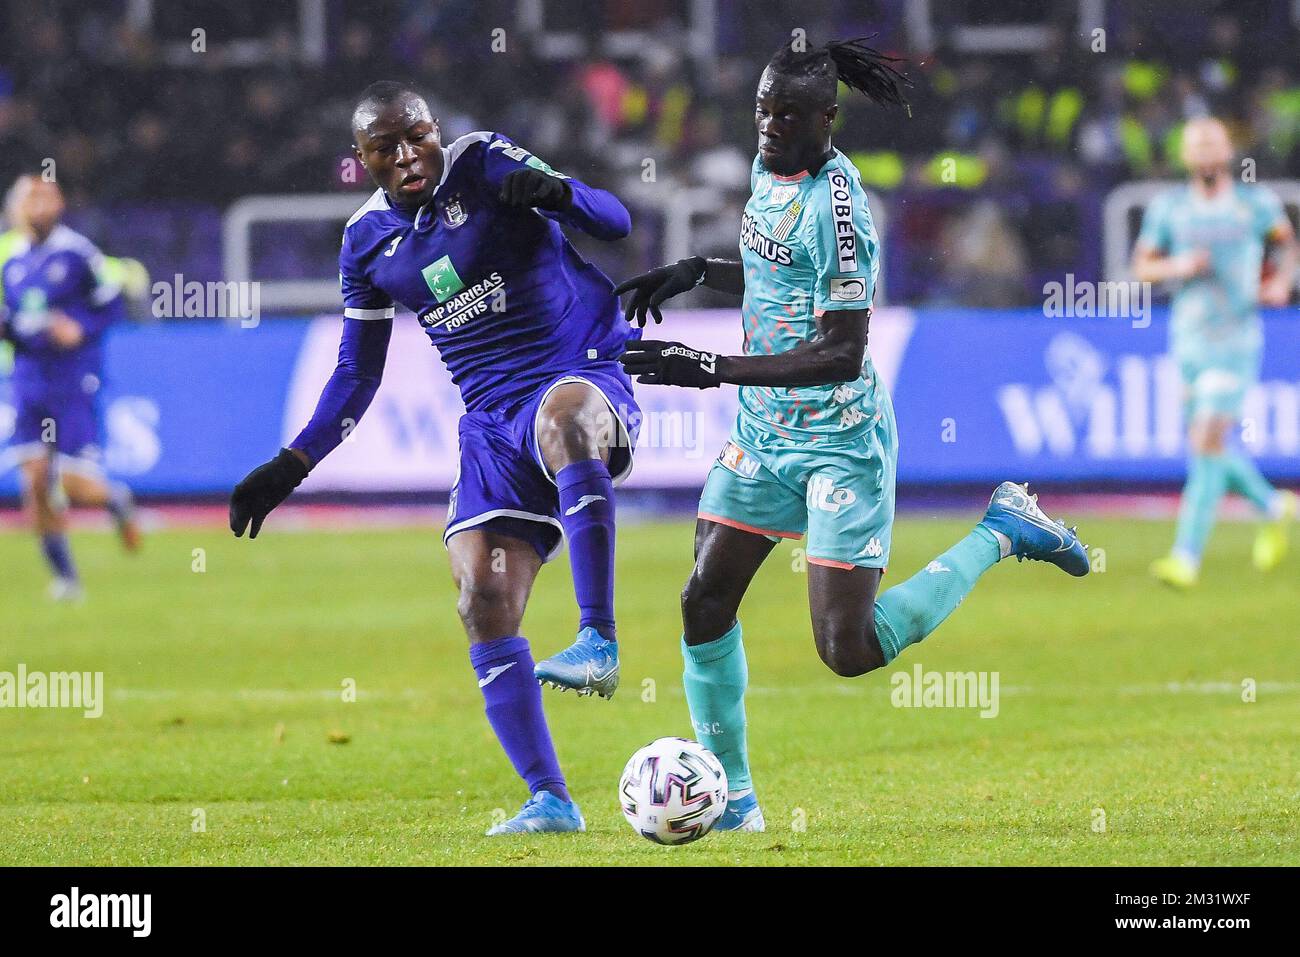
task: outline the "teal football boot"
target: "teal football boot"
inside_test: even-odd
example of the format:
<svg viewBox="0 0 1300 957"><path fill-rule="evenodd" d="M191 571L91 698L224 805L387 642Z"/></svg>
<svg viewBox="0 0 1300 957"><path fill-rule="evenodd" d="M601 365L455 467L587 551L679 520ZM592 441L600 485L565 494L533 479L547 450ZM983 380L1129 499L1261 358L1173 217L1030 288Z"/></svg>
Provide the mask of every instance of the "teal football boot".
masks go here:
<svg viewBox="0 0 1300 957"><path fill-rule="evenodd" d="M580 631L574 644L564 651L536 663L535 676L542 684L564 690L575 690L581 696L588 696L594 693L608 699L615 693L619 680L618 643L605 640L594 627L587 627Z"/></svg>
<svg viewBox="0 0 1300 957"><path fill-rule="evenodd" d="M560 797L548 791L539 791L526 802L515 816L488 829L485 835L492 836L522 833L567 832L585 832L585 821L576 803L563 801Z"/></svg>
<svg viewBox="0 0 1300 957"><path fill-rule="evenodd" d="M1050 518L1038 507L1036 495L1030 495L1026 486L1004 481L994 492L981 525L1004 536L1011 542L1011 554L1021 561L1025 559L1048 562L1077 577L1084 577L1091 571L1087 547L1081 543L1074 529Z"/></svg>

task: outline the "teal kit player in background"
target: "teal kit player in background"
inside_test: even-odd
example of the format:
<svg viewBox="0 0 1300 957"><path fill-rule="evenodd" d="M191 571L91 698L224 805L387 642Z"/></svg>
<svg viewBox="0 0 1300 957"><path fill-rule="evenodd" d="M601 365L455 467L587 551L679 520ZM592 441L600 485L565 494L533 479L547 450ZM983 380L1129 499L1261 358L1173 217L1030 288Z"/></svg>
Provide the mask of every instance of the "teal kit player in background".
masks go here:
<svg viewBox="0 0 1300 957"><path fill-rule="evenodd" d="M876 597L890 555L897 442L891 400L866 351L871 304L879 268L879 243L855 166L829 143L839 81L879 102L900 103L900 78L882 57L856 40L796 52L784 47L771 59L758 85L756 112L759 146L741 228L741 261L686 259L624 282L617 291L634 290L626 315L641 324L665 299L701 283L743 296L744 356L717 356L665 341L632 342L622 361L639 382L705 388L724 382L740 384L740 409L731 437L709 473L700 503L695 540L696 566L682 594L684 682L694 732L724 763L731 792L720 830L763 830L764 822L753 788L747 753L744 702L748 674L737 610L753 576L779 539L807 536L809 600L815 644L820 657L838 676L857 676L889 664L905 647L923 639L955 609L982 573L1008 555L1052 562L1074 576L1088 574L1088 556L1073 531L1046 517L1024 487L1005 482L996 489L985 516L972 532L910 579Z"/></svg>
<svg viewBox="0 0 1300 957"><path fill-rule="evenodd" d="M126 316L120 286L106 274L103 255L89 240L60 222L66 206L58 184L27 174L14 183L6 195L5 212L17 235L0 270L4 296L0 303L0 336L13 344L12 386L16 410L14 433L5 454L6 461L19 467L24 507L33 522L52 576L48 594L57 601L74 601L82 598L82 588L67 537L66 504L107 509L127 550L134 551L141 545L131 491L123 484L104 474L99 399L104 377L104 338L110 326Z"/></svg>
<svg viewBox="0 0 1300 957"><path fill-rule="evenodd" d="M234 534L256 536L265 518L358 423L379 387L397 301L414 311L461 392L466 411L459 424L460 459L444 535L475 672L489 722L531 796L518 815L488 833L584 830L583 818L567 790L543 712L539 680L584 694L612 695L618 683L618 655L614 625L614 485L630 472L637 405L618 359L632 333L620 316L612 282L579 255L560 230L563 223L603 240L618 240L630 232L629 213L614 196L563 175L498 133L472 132L445 146L424 99L402 84L382 81L368 88L353 114L354 150L378 188L346 225L339 261L345 320L339 362L307 427L276 458L251 472L231 494L230 520ZM556 553L566 536L580 617L578 641L561 654L535 664L519 626L540 565Z"/></svg>
<svg viewBox="0 0 1300 957"><path fill-rule="evenodd" d="M1278 566L1287 551L1289 526L1298 513L1295 494L1273 488L1243 450L1233 444L1233 431L1241 419L1245 396L1258 380L1264 343L1257 305L1285 306L1295 277L1297 254L1294 232L1276 195L1265 187L1236 181L1230 170L1234 150L1227 130L1219 120L1204 118L1187 123L1183 133L1182 154L1191 182L1156 197L1147 209L1135 251L1134 272L1139 282L1180 282L1172 304L1169 348L1183 379L1190 463L1179 512L1175 543L1171 554L1152 563L1153 576L1178 589L1194 586L1221 497L1230 490L1245 496L1267 520L1254 541L1253 562L1263 572ZM1278 244L1278 262L1271 276L1261 283L1266 240Z"/></svg>

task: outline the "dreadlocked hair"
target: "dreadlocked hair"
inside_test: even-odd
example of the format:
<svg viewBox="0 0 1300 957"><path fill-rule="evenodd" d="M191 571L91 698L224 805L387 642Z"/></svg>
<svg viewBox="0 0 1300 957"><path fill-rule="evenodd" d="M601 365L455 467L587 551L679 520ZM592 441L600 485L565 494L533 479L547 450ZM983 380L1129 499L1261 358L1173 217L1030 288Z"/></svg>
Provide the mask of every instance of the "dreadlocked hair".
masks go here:
<svg viewBox="0 0 1300 957"><path fill-rule="evenodd" d="M890 64L902 62L900 58L881 53L865 44L871 35L847 40L830 41L822 46L814 46L803 52L796 52L791 45L783 45L769 61L770 66L784 75L808 78L826 83L826 96L833 102L835 95L835 82L841 82L877 103L908 107L902 89L912 83Z"/></svg>

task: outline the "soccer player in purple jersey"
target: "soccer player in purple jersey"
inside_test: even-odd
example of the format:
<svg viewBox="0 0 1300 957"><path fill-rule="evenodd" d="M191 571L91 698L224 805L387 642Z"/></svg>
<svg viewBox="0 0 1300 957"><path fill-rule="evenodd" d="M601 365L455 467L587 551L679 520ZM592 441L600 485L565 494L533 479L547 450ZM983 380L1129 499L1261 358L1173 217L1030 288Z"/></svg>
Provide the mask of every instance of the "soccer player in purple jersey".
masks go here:
<svg viewBox="0 0 1300 957"><path fill-rule="evenodd" d="M566 788L543 712L539 681L609 698L618 684L618 657L613 610L614 486L630 473L637 409L628 378L617 361L632 334L621 318L612 282L579 255L560 230L563 223L603 240L621 239L630 231L630 216L615 196L563 175L498 133L473 132L443 146L438 124L421 95L402 84L384 81L367 88L352 117L355 154L379 188L346 224L339 263L345 318L339 362L306 429L275 458L251 472L233 491L230 513L232 531L255 538L265 518L361 418L380 384L396 301L414 311L461 391L466 411L459 424L460 460L444 533L471 655L490 724L531 795L518 815L487 833L584 830L583 819ZM535 665L520 627L530 589L542 564L555 554L565 536L581 620L575 645Z"/></svg>
<svg viewBox="0 0 1300 957"><path fill-rule="evenodd" d="M125 484L107 479L101 463L98 396L103 380L103 336L110 325L125 315L120 288L103 274L103 256L89 240L60 223L66 205L57 183L24 174L9 189L4 206L8 219L24 236L13 256L2 264L3 300L0 304L0 335L15 346L12 382L16 411L14 431L5 458L20 469L24 506L32 520L53 577L48 592L55 601L74 601L82 598L82 588L66 535L66 513L59 491L75 506L107 508L128 551L136 551L140 541L131 494Z"/></svg>

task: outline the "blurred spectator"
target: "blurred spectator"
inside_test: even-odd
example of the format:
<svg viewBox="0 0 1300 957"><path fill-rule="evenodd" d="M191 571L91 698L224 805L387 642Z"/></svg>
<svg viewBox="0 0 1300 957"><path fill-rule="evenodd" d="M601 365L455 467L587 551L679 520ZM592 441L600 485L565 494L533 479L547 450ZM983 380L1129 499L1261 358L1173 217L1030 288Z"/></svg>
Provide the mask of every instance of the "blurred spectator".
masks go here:
<svg viewBox="0 0 1300 957"><path fill-rule="evenodd" d="M1124 179L1177 175L1178 138L1185 120L1211 112L1229 119L1259 178L1300 175L1300 89L1294 52L1300 44L1289 0L1207 0L1107 6L1107 49L1099 52L1074 28L1072 6L1051 14L1046 42L1026 53L959 53L947 44L951 12L934 6L936 49L909 50L905 0L718 2L714 56L696 58L688 1L607 0L521 5L509 0L386 0L330 5L325 60L317 63L299 46L295 3L156 3L150 31L130 26L131 3L50 1L37 5L8 2L0 13L0 185L52 158L72 203L152 204L181 201L219 207L247 194L360 190L339 174L349 153L349 114L358 91L377 78L409 80L424 90L448 140L475 129L499 129L561 170L618 190L636 209L638 232L623 248L615 273L633 272L659 255L667 205L684 190L703 189L711 198L692 221L697 239L721 255L733 250L754 147L753 94L762 65L797 24L812 41L877 32L876 46L909 58L911 113L882 110L853 95L842 96L834 143L856 162L889 218L887 268L916 274L891 277L890 288L914 298L940 270L931 243L959 245L960 261L943 267L944 296L992 304L1033 296L1034 277L1072 262L1081 273L1098 268L1097 238L1077 213ZM990 260L953 232L960 224L1007 249L1001 262ZM990 21L1014 20L1029 4L988 1L980 8ZM562 43L526 27L532 10L550 30L567 31ZM205 29L204 50L192 49L191 29ZM123 220L105 215L106 230Z"/></svg>

